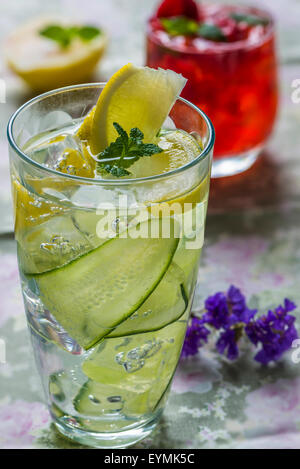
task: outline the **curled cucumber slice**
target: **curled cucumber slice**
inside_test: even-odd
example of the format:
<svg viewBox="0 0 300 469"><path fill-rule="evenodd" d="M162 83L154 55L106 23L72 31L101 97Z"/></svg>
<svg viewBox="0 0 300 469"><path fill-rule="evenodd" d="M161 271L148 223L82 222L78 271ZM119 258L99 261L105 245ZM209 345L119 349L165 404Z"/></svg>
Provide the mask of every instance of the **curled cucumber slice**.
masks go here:
<svg viewBox="0 0 300 469"><path fill-rule="evenodd" d="M76 340L83 348L88 349L93 346L138 309L150 295L162 279L173 259L179 240L180 225L173 219L162 219L151 219L106 242L99 247L76 259L63 267L41 274L34 276L35 282L44 305L72 338ZM169 233L166 238L163 233Z"/></svg>
<svg viewBox="0 0 300 469"><path fill-rule="evenodd" d="M157 287L153 292L137 311L133 313L130 317L116 327L106 338L127 336L139 333L154 331L159 329L179 319L183 314L187 306L188 302L187 296L183 286L185 278L183 272L176 264L172 263L161 281Z"/></svg>
<svg viewBox="0 0 300 469"><path fill-rule="evenodd" d="M76 396L73 402L75 409L82 415L89 417L96 417L114 411L128 418L144 415L151 413L156 409L168 388L175 371L178 362L185 333L188 315L188 311L181 319L157 331L133 335L128 338L118 338L106 339L100 344L83 364L82 369L88 379ZM99 432L101 429L101 422L99 422Z"/></svg>

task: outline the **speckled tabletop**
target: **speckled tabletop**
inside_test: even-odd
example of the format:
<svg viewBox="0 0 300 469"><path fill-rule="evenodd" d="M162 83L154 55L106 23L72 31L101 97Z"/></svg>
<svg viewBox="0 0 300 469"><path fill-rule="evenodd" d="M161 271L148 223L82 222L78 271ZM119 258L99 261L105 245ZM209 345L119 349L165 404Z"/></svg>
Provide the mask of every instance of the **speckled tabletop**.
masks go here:
<svg viewBox="0 0 300 469"><path fill-rule="evenodd" d="M201 308L206 297L233 284L241 288L251 302L262 312L279 304L286 296L299 305L296 314L300 317L300 105L292 101L293 81L300 78L300 2L296 0L258 0L253 2L271 9L278 20L278 41L281 64L281 109L274 135L257 163L243 175L213 181L207 222L206 241L199 276L194 308ZM276 365L265 368L254 362L252 350L245 350L238 361L231 363L218 355L207 345L196 357L181 362L175 377L170 398L162 420L154 434L137 446L144 448L300 448L300 365L292 362L290 352ZM5 131L8 118L16 108L31 96L20 80L8 72L0 56L0 77L6 82L6 103L0 103L0 211L1 215L0 238L0 338L6 342L6 364L0 364L0 448L81 448L61 438L53 428L43 398L40 382L36 372L30 347L18 280L15 246L12 235L12 222L8 168L8 155ZM97 76L103 80L126 62L144 63L144 23L156 2L152 0L89 0L84 4L78 0L53 0L47 4L36 0L0 0L0 41L17 24L35 15L48 11L62 13L72 11L73 15L104 24L110 33L110 47Z"/></svg>

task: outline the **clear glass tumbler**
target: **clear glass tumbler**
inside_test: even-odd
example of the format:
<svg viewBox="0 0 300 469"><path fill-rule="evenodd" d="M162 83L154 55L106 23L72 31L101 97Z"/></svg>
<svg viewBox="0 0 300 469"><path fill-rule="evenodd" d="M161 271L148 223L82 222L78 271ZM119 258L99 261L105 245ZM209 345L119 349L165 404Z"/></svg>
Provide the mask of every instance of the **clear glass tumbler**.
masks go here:
<svg viewBox="0 0 300 469"><path fill-rule="evenodd" d="M17 241L19 269L25 308L36 362L42 381L48 407L56 427L62 434L80 443L100 448L123 448L133 444L148 435L156 425L163 410L180 355L192 303L203 240L214 139L214 130L208 118L195 106L180 98L176 102L165 124L166 128L178 128L192 134L201 141L203 150L189 163L168 173L137 179L94 179L58 172L53 168L62 148L76 146L76 131L84 118L95 104L104 84L88 84L56 90L37 97L22 106L11 118L8 127L12 184L15 212L15 236Z"/></svg>

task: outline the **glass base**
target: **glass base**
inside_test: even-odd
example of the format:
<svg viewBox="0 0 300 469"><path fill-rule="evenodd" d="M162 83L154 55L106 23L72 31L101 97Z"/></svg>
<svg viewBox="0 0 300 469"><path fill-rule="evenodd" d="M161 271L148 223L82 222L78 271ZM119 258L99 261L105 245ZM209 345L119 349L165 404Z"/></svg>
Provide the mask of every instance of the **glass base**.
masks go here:
<svg viewBox="0 0 300 469"><path fill-rule="evenodd" d="M222 177L231 176L245 171L253 165L262 150L263 144L257 147L241 154L228 156L214 159L212 167L212 178L218 178Z"/></svg>
<svg viewBox="0 0 300 469"><path fill-rule="evenodd" d="M159 418L157 417L146 423L144 423L139 427L113 433L114 432L109 432L103 433L87 431L77 428L65 422L63 422L59 419L54 418L54 423L58 431L64 436L80 444L100 449L123 449L131 446L148 436L153 431L157 425Z"/></svg>

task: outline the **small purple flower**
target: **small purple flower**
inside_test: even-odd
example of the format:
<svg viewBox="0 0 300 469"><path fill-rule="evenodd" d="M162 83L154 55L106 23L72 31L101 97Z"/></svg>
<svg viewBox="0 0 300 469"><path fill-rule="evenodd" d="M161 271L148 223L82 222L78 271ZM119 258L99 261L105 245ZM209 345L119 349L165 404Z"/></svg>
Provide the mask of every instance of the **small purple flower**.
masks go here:
<svg viewBox="0 0 300 469"><path fill-rule="evenodd" d="M239 354L239 352L237 344L237 331L233 329L228 329L221 333L221 334L216 344L216 348L220 354L224 354L225 353L228 359L233 360L237 358Z"/></svg>
<svg viewBox="0 0 300 469"><path fill-rule="evenodd" d="M181 355L182 358L195 355L198 353L198 349L205 343L207 343L210 332L201 322L203 321L193 316L190 326L188 327L183 347Z"/></svg>
<svg viewBox="0 0 300 469"><path fill-rule="evenodd" d="M221 292L219 292L214 295L207 298L205 302L205 308L207 312L203 316L202 321L212 326L216 329L220 329L228 324L228 319L229 313L226 295Z"/></svg>
<svg viewBox="0 0 300 469"><path fill-rule="evenodd" d="M238 288L232 285L229 289L227 293L228 302L232 317L234 318L234 322L242 322L247 324L253 317L256 314L257 310L250 310L247 306L245 297Z"/></svg>
<svg viewBox="0 0 300 469"><path fill-rule="evenodd" d="M228 290L227 293L219 292L207 298L205 302L205 307L206 311L203 315L201 319L193 318L191 324L188 329L182 352L182 357L186 357L192 355L196 355L200 347L205 343L207 343L210 332L204 325L208 325L219 331L219 335L216 343L216 347L219 353L226 355L228 359L233 360L239 356L238 342L245 334L255 346L261 345L261 348L255 356L255 360L265 365L272 361L278 360L282 355L286 351L290 348L294 339L299 338L295 326L295 317L289 314L297 307L291 300L285 299L283 305L279 305L274 311L269 311L267 315L254 319L258 310L252 310L248 308L245 297L238 288L232 285Z"/></svg>
<svg viewBox="0 0 300 469"><path fill-rule="evenodd" d="M293 341L299 336L294 325L295 317L287 314L297 308L296 305L288 299L284 299L284 305L279 306L273 311L268 311L268 314L250 322L245 329L246 334L252 343L256 346L261 345L261 350L254 356L255 360L265 365L272 361L278 360L291 346Z"/></svg>
<svg viewBox="0 0 300 469"><path fill-rule="evenodd" d="M275 310L278 315L283 314L287 314L287 313L292 311L296 309L298 307L293 302L286 298L284 301L284 306L280 305Z"/></svg>
<svg viewBox="0 0 300 469"><path fill-rule="evenodd" d="M205 303L206 312L203 317L203 321L218 330L222 328L227 328L237 323L243 322L243 323L247 324L257 312L256 310L250 310L247 306L245 297L238 288L232 285L226 294L219 292L212 296L208 297Z"/></svg>

